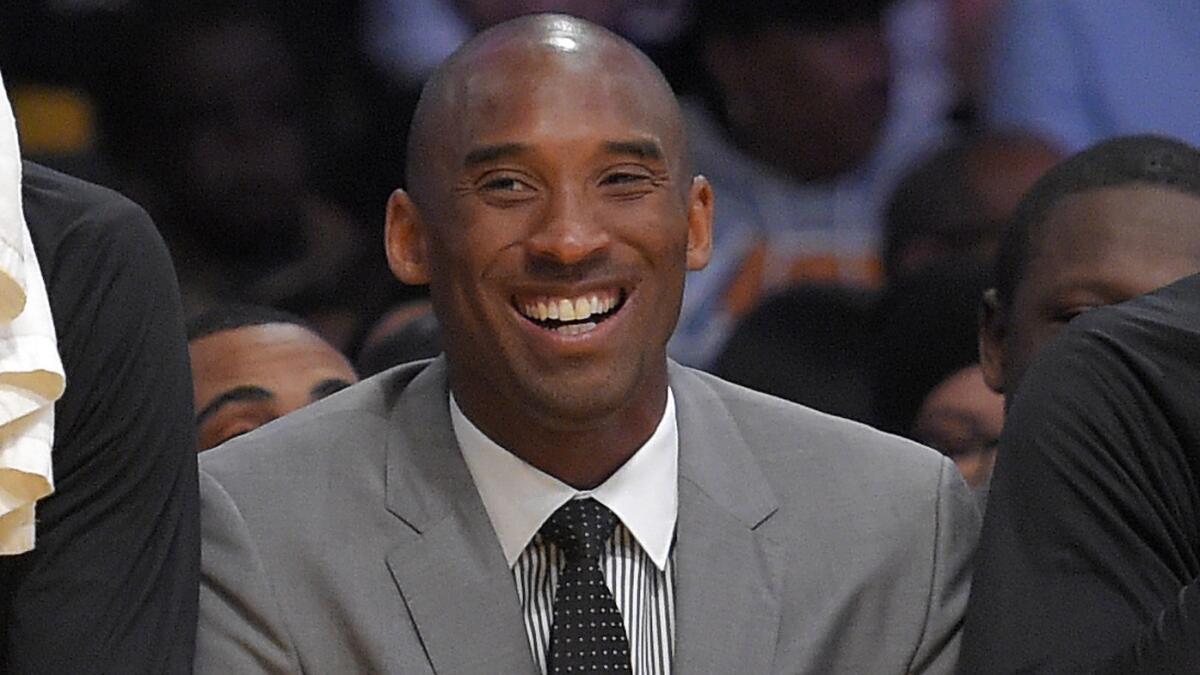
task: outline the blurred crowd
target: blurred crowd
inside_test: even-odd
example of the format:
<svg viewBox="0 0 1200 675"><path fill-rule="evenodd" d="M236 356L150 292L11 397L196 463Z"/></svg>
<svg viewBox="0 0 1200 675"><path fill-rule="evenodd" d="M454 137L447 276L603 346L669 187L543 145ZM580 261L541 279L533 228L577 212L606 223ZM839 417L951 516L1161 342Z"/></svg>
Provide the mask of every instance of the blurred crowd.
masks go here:
<svg viewBox="0 0 1200 675"><path fill-rule="evenodd" d="M1000 428L1010 349L1033 350L1049 333L1015 344L1025 283L1058 289L1086 278L1116 292L1088 295L1073 311L1117 301L1200 268L1194 256L1162 263L1188 233L1173 232L1153 247L1129 217L1111 233L1081 232L1028 241L1010 233L1014 212L1026 191L1061 159L1111 137L1148 132L1200 143L1196 69L1200 64L1200 4L1103 0L560 0L215 0L193 3L146 0L7 0L0 8L0 61L28 158L126 193L151 213L171 251L197 344L192 357L219 371L239 348L213 345L215 333L272 323L293 329L248 337L252 359L295 375L299 356L267 357L273 336L334 352L318 360L336 370L304 381L293 406L402 361L437 354L440 340L422 288L404 287L388 271L381 239L384 206L392 189L404 185L405 137L421 84L431 69L477 30L524 13L555 9L609 26L644 49L666 74L684 106L693 166L712 181L716 194L715 255L706 270L690 276L671 353L675 359L749 386L916 438L954 457L972 484L984 485ZM1145 248L1142 267L1104 264ZM1087 275L1128 271L1114 282ZM235 424L214 436L214 443L239 432ZM1009 266L996 273L997 251Z"/></svg>

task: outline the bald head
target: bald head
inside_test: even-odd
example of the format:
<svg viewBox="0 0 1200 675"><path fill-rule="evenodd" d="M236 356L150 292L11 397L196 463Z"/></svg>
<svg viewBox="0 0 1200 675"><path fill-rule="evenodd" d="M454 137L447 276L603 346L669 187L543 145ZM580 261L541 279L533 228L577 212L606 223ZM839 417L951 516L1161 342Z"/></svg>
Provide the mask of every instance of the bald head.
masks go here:
<svg viewBox="0 0 1200 675"><path fill-rule="evenodd" d="M606 99L628 109L647 128L630 130L659 137L670 165L683 176L689 174L681 114L673 92L657 67L632 44L602 27L568 15L536 14L504 22L475 36L439 67L424 86L408 138L408 188L415 201L425 209L470 152L472 143L480 139L478 121L501 115L524 114L532 107L549 107L567 97L575 97L585 108Z"/></svg>
<svg viewBox="0 0 1200 675"><path fill-rule="evenodd" d="M581 20L559 15L540 15L501 24L469 42L439 70L424 89L411 132L409 186L389 198L385 241L391 270L406 284L428 284L435 315L442 328L450 388L465 414L489 436L535 466L573 485L596 485L651 436L665 407L667 387L666 345L680 312L686 272L703 268L711 255L713 194L706 180L687 171L680 111L668 85L647 58L615 35Z"/></svg>

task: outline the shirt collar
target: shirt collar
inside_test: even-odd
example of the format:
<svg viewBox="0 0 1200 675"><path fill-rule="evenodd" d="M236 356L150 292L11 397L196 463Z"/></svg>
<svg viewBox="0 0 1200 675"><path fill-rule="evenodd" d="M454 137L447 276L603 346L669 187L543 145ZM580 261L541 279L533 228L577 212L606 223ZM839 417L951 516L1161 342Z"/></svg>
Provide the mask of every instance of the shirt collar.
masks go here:
<svg viewBox="0 0 1200 675"><path fill-rule="evenodd" d="M453 430L510 568L545 522L561 505L574 498L592 497L613 511L660 570L665 569L674 533L678 509L678 433L673 394L668 387L667 401L662 418L653 434L633 456L600 486L588 491L580 491L527 463L492 441L464 415L451 394L449 401Z"/></svg>

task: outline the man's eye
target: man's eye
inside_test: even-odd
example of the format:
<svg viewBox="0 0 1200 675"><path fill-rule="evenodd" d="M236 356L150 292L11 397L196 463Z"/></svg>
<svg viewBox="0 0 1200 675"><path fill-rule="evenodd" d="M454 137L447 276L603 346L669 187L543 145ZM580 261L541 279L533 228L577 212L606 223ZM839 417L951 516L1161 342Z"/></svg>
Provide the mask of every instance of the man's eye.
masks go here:
<svg viewBox="0 0 1200 675"><path fill-rule="evenodd" d="M616 185L616 186L637 184L649 180L649 177L644 175L626 172L617 172L606 175L601 182L602 185Z"/></svg>
<svg viewBox="0 0 1200 675"><path fill-rule="evenodd" d="M1077 306L1061 309L1054 313L1053 320L1057 323L1067 323L1081 314L1095 308L1086 304L1085 306Z"/></svg>
<svg viewBox="0 0 1200 675"><path fill-rule="evenodd" d="M527 184L515 178L507 177L500 177L487 180L480 186L487 191L499 192L522 193L532 192L532 188Z"/></svg>
<svg viewBox="0 0 1200 675"><path fill-rule="evenodd" d="M266 422L240 422L223 430L217 435L216 444L220 444L255 430Z"/></svg>

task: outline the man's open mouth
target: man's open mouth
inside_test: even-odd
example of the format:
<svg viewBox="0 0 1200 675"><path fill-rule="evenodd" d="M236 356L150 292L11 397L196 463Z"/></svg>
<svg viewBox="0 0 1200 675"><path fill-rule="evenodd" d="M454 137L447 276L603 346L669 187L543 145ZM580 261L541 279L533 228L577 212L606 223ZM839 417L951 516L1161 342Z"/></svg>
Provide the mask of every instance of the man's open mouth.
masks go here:
<svg viewBox="0 0 1200 675"><path fill-rule="evenodd" d="M614 288L593 291L574 297L556 297L552 296L518 297L514 298L514 305L519 313L532 322L543 328L564 335L579 335L590 331L619 311L625 302L626 295L622 289Z"/></svg>

